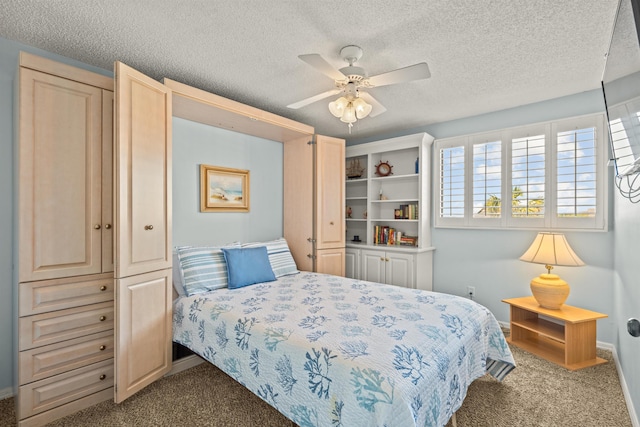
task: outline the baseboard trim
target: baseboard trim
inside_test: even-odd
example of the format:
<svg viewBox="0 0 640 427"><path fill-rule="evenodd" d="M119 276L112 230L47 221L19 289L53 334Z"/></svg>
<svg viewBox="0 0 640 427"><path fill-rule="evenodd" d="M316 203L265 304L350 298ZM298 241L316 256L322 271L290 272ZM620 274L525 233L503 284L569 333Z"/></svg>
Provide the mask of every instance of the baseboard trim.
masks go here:
<svg viewBox="0 0 640 427"><path fill-rule="evenodd" d="M640 427L640 423L632 401L630 392L627 385L619 360L615 346L611 345L612 354L618 374L620 383L627 407L631 421L633 427Z"/></svg>
<svg viewBox="0 0 640 427"><path fill-rule="evenodd" d="M13 388L11 387L7 387L9 388L1 389L0 390L0 400L5 400L3 399L9 398L14 396Z"/></svg>
<svg viewBox="0 0 640 427"><path fill-rule="evenodd" d="M173 362L171 371L166 374L165 377L171 376L183 371L189 369L198 365L206 361L199 356L194 354L179 359Z"/></svg>

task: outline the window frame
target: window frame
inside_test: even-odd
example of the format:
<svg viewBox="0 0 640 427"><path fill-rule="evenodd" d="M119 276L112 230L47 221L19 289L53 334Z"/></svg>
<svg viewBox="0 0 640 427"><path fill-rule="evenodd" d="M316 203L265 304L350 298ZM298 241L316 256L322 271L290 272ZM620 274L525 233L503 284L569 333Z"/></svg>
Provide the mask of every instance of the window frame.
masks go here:
<svg viewBox="0 0 640 427"><path fill-rule="evenodd" d="M608 226L608 177L606 165L608 136L606 131L604 114L591 114L540 123L454 137L438 139L434 140L434 181L433 215L435 228L513 229L606 231ZM502 152L501 167L501 200L512 200L512 140L538 134L545 134L545 149L544 218L512 218L510 208L506 213L503 209L499 218L474 217L473 196L474 165L473 160L474 145L488 142L501 141ZM592 217L559 217L557 207L558 133L585 128L595 128L596 214ZM440 160L442 148L464 147L464 216L456 218L440 216L441 210L440 202L442 193Z"/></svg>

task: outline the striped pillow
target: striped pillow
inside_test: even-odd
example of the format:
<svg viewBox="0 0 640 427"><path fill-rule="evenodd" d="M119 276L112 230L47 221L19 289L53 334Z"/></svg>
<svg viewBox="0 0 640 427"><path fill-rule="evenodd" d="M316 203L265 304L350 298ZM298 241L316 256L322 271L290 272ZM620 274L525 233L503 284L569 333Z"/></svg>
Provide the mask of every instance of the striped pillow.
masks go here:
<svg viewBox="0 0 640 427"><path fill-rule="evenodd" d="M189 296L214 290L228 287L228 275L226 262L221 247L178 247L177 249L183 285L185 292ZM240 248L238 243L224 246L226 248Z"/></svg>
<svg viewBox="0 0 640 427"><path fill-rule="evenodd" d="M243 248L252 247L266 246L270 263L273 271L276 278L287 275L299 273L296 265L286 241L283 237L272 241L247 243L241 245Z"/></svg>

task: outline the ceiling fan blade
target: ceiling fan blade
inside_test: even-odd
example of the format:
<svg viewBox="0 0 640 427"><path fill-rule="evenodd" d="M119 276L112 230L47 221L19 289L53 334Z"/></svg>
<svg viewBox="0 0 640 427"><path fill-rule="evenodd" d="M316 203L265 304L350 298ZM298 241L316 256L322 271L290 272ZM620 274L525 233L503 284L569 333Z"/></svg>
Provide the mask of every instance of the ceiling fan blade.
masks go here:
<svg viewBox="0 0 640 427"><path fill-rule="evenodd" d="M292 109L298 109L305 106L323 99L339 93L343 90L337 88L319 94L286 106Z"/></svg>
<svg viewBox="0 0 640 427"><path fill-rule="evenodd" d="M427 63L423 62L388 72L373 76L368 78L368 82L370 86L375 87L400 83L416 80L429 78L431 75Z"/></svg>
<svg viewBox="0 0 640 427"><path fill-rule="evenodd" d="M345 76L338 70L330 64L323 58L318 54L306 54L297 56L303 61L315 68L317 70L334 80L344 80Z"/></svg>
<svg viewBox="0 0 640 427"><path fill-rule="evenodd" d="M374 117L388 110L381 104L372 96L368 93L364 92L360 92L359 96L366 102L372 105L372 110L368 117Z"/></svg>

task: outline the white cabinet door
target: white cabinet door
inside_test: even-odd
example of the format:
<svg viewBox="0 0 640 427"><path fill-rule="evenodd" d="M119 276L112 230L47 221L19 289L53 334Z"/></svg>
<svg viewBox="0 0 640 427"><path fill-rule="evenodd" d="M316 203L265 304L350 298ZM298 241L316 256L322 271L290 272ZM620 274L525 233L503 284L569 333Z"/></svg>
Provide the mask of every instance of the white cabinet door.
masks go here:
<svg viewBox="0 0 640 427"><path fill-rule="evenodd" d="M367 250L362 250L362 258L361 279L363 280L381 283L386 283L385 276L385 268L384 253L383 251Z"/></svg>
<svg viewBox="0 0 640 427"><path fill-rule="evenodd" d="M360 249L346 248L345 253L345 277L356 279L360 280L360 260L361 256Z"/></svg>
<svg viewBox="0 0 640 427"><path fill-rule="evenodd" d="M362 260L361 279L376 282L411 288L415 288L415 255L389 251L367 250L362 250L361 262Z"/></svg>
<svg viewBox="0 0 640 427"><path fill-rule="evenodd" d="M414 260L415 256L412 254L397 253L391 252L385 252L385 283L408 288L414 288Z"/></svg>

